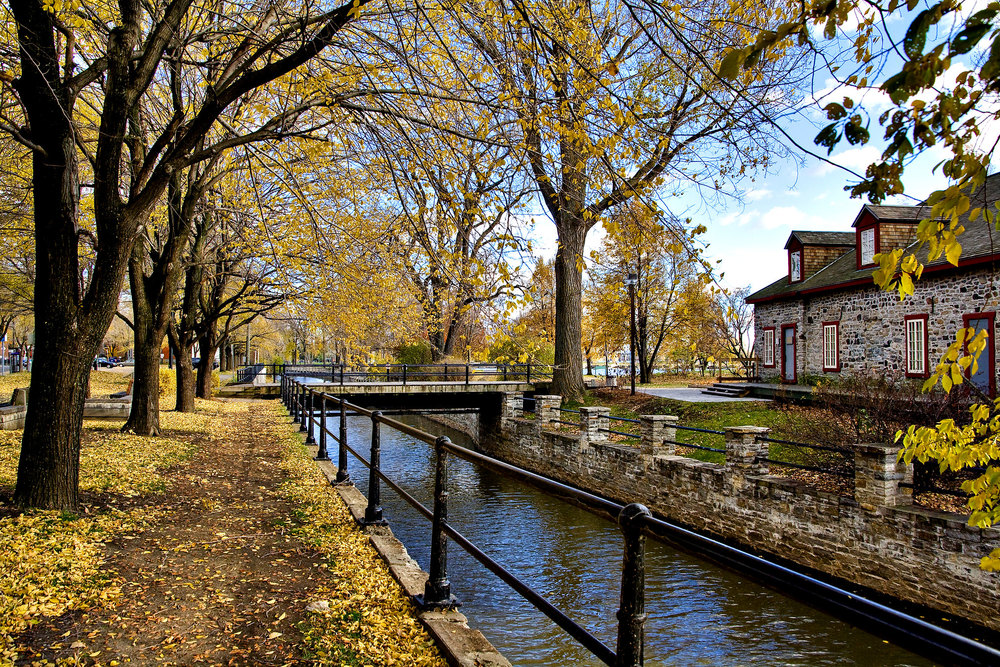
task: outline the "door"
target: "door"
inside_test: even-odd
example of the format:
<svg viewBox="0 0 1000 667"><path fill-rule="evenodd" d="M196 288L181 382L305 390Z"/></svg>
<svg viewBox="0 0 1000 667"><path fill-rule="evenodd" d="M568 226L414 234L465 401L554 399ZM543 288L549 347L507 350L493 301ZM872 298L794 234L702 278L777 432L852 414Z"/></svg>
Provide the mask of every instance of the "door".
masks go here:
<svg viewBox="0 0 1000 667"><path fill-rule="evenodd" d="M981 352L977 359L977 369L975 373L970 375L969 379L971 383L985 393L991 396L995 396L994 323L994 313L977 313L963 316L965 327L975 329L977 334L981 331L985 331L987 335L987 342L986 349Z"/></svg>
<svg viewBox="0 0 1000 667"><path fill-rule="evenodd" d="M793 323L792 325L783 325L781 329L782 333L782 382L795 383L797 378L796 373L796 360L795 339L796 327Z"/></svg>

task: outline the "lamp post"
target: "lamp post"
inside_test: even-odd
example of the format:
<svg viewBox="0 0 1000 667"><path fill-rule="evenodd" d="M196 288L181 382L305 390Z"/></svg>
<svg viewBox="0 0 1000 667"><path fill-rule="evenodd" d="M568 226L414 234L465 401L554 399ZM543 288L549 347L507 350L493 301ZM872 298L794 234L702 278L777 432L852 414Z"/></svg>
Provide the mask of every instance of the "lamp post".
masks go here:
<svg viewBox="0 0 1000 667"><path fill-rule="evenodd" d="M630 302L630 369L631 387L630 394L635 396L635 357L636 335L635 304L635 288L638 281L637 273L629 272L624 284L628 286Z"/></svg>

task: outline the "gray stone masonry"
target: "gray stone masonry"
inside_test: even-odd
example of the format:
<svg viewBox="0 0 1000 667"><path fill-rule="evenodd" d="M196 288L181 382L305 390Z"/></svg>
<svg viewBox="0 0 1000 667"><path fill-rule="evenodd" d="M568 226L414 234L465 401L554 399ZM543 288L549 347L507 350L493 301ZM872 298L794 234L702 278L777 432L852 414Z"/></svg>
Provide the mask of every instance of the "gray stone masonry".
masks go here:
<svg viewBox="0 0 1000 667"><path fill-rule="evenodd" d="M642 453L650 456L675 454L676 448L676 424L679 417L666 415L641 415L640 420L640 448Z"/></svg>
<svg viewBox="0 0 1000 667"><path fill-rule="evenodd" d="M855 498L861 507L873 511L880 507L894 507L911 504L912 496L907 490L900 487L900 482L904 481L908 466L897 460L898 448L890 445L876 443L855 445Z"/></svg>
<svg viewBox="0 0 1000 667"><path fill-rule="evenodd" d="M502 396L501 413L500 420L502 429L508 429L510 420L520 417L523 409L523 392L504 392Z"/></svg>
<svg viewBox="0 0 1000 667"><path fill-rule="evenodd" d="M757 460L758 457L767 458L769 451L769 444L761 439L770 434L770 429L765 427L749 426L725 427L725 465L727 473L744 477L751 475L768 475L768 464Z"/></svg>
<svg viewBox="0 0 1000 667"><path fill-rule="evenodd" d="M608 440L608 435L606 432L609 428L609 421L610 409L602 407L580 407L582 440L586 443Z"/></svg>
<svg viewBox="0 0 1000 667"><path fill-rule="evenodd" d="M535 399L536 401L535 407L538 425L541 427L547 426L559 419L559 409L562 400L561 396L555 395L536 395Z"/></svg>
<svg viewBox="0 0 1000 667"><path fill-rule="evenodd" d="M850 582L1000 631L1000 577L979 567L981 557L1000 547L1000 529L969 526L966 517L908 504L909 498L899 487L910 469L897 464L894 451L881 445L859 445L856 455L856 491L850 496L819 490L802 480L768 475L766 465L754 461L758 455L767 455L767 443L760 441L768 429L746 426L726 429L726 464L716 464L664 453L652 432L668 433L674 424L671 420L643 417L645 439L640 448L606 440L589 442L585 434L543 428L540 422L556 418L559 396L539 397L539 420L510 419L505 429L484 431L477 448L486 454L625 504L639 501L664 518L773 557L783 558ZM584 420L588 426L604 418L599 409L586 410Z"/></svg>

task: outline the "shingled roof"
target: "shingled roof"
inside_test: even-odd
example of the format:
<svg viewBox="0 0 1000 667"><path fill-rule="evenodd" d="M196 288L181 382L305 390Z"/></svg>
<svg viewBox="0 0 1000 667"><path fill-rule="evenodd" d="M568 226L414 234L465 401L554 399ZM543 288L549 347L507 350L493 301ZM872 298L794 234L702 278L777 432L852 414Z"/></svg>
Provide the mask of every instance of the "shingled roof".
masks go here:
<svg viewBox="0 0 1000 667"><path fill-rule="evenodd" d="M793 298L812 292L865 287L873 285L871 267L858 270L855 251L853 247L832 262L802 281L789 284L787 272L774 282L746 298L746 303L752 303ZM917 252L918 258L926 264L925 274L942 270L959 270L963 267L991 261L1000 261L1000 233L981 217L970 224L967 213L959 219L966 231L958 238L963 248L958 269L949 264L943 256L928 264L926 245ZM868 210L881 220L905 220L918 221L924 218L929 208L925 206L904 207L900 206L866 206L861 211ZM989 175L982 187L973 194L972 208L992 206L1000 200L1000 173ZM854 238L854 232L793 232L793 234L847 234ZM906 249L910 252L917 247L915 242Z"/></svg>
<svg viewBox="0 0 1000 667"><path fill-rule="evenodd" d="M804 245L836 246L853 247L855 244L855 232L832 232L810 231L792 231L788 241L785 246L786 250L794 237L796 239Z"/></svg>

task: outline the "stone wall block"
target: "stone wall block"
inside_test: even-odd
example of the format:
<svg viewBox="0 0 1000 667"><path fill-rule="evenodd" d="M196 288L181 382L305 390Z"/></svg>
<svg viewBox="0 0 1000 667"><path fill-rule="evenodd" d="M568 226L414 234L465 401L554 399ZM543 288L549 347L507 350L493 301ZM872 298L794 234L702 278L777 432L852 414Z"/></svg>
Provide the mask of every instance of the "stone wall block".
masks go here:
<svg viewBox="0 0 1000 667"><path fill-rule="evenodd" d="M674 455L676 450L676 425L679 417L668 415L641 415L640 420L640 436L641 442L640 446L643 453L651 456L664 455Z"/></svg>
<svg viewBox="0 0 1000 667"><path fill-rule="evenodd" d="M769 444L762 440L770 433L770 429L766 427L748 426L725 427L725 466L728 473L742 477L749 475L768 475L768 464L757 460L759 456L767 459L769 451Z"/></svg>
<svg viewBox="0 0 1000 667"><path fill-rule="evenodd" d="M544 428L551 425L560 418L559 409L562 401L562 397L558 395L535 395L535 407L537 418L537 422L540 428Z"/></svg>
<svg viewBox="0 0 1000 667"><path fill-rule="evenodd" d="M913 500L909 490L900 487L900 483L906 480L909 466L897 460L898 448L892 445L874 443L855 445L855 499L864 509L873 510L879 507L894 507L910 504Z"/></svg>
<svg viewBox="0 0 1000 667"><path fill-rule="evenodd" d="M610 409L605 407L593 407L580 407L582 440L581 444L608 440L608 436Z"/></svg>
<svg viewBox="0 0 1000 667"><path fill-rule="evenodd" d="M505 430L510 427L511 420L521 417L523 410L523 392L503 392L501 402L501 414L500 419L501 425L501 429Z"/></svg>

